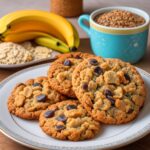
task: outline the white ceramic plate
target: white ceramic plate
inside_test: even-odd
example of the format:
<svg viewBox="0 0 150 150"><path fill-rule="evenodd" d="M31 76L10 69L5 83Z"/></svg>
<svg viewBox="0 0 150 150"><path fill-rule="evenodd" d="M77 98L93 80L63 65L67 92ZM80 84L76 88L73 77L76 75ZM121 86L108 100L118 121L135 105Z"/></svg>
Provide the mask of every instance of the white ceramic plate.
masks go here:
<svg viewBox="0 0 150 150"><path fill-rule="evenodd" d="M3 81L0 86L0 131L10 138L17 142L32 148L45 150L49 149L54 150L54 149L65 150L90 150L95 149L99 150L101 149L116 148L128 144L141 138L150 132L150 79L150 75L144 71L140 69L138 69L143 78L145 82L148 93L145 105L138 117L138 118L131 122L127 124L123 125L103 125L101 133L95 138L91 140L78 142L62 141L54 139L50 137L43 133L39 126L37 121L29 121L23 120L12 115L8 112L7 105L7 99L12 89L18 82L22 82L28 79L43 75L46 75L49 64L46 64L38 66L29 68L21 71L11 76Z"/></svg>
<svg viewBox="0 0 150 150"><path fill-rule="evenodd" d="M51 57L42 59L35 60L28 62L27 62L23 64L0 64L0 68L8 69L12 69L21 68L33 65L44 62L52 62L54 59L56 55L61 54L59 52L55 51L53 51Z"/></svg>

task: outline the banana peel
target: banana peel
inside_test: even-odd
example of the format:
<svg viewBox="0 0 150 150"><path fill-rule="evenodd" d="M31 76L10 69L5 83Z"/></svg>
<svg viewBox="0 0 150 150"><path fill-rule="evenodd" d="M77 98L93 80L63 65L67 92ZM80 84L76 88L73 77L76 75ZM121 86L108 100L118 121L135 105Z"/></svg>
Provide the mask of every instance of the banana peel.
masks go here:
<svg viewBox="0 0 150 150"><path fill-rule="evenodd" d="M36 44L37 43L39 45L47 47L60 52L62 53L66 53L70 52L70 50L68 46L61 42L61 43L58 41L50 39L52 38L46 37L39 37L34 40Z"/></svg>
<svg viewBox="0 0 150 150"><path fill-rule="evenodd" d="M45 33L39 32L20 32L22 33L10 34L4 34L1 36L1 40L5 42L11 42L20 43L28 40L32 40L36 38L41 36L50 37L50 35Z"/></svg>
<svg viewBox="0 0 150 150"><path fill-rule="evenodd" d="M79 46L80 41L78 33L74 26L68 21L64 18L58 15L44 11L38 10L20 10L22 11L17 11L4 16L0 20L0 37L2 41L9 42L17 42L15 43L23 42L29 40L35 40L40 45L46 46L48 47L64 53L72 51L76 51Z"/></svg>
<svg viewBox="0 0 150 150"><path fill-rule="evenodd" d="M73 29L71 25L68 20L56 14L47 12L46 11L38 10L20 10L22 11L17 11L4 16L0 20L0 34L2 34L6 32L9 28L10 27L18 23L23 21L27 21L31 20L43 22L48 24L50 28L51 35L58 37L58 35L60 35L64 38L67 43L69 47L75 47L74 42L75 44L74 38L74 34Z"/></svg>

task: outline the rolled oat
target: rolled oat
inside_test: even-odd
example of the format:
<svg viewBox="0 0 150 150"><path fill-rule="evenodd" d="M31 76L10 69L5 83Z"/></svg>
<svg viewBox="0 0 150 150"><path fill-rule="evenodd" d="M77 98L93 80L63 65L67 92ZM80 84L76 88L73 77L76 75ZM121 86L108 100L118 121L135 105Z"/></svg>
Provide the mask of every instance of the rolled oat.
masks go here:
<svg viewBox="0 0 150 150"><path fill-rule="evenodd" d="M33 58L30 52L29 52L22 46L21 45L10 42L2 42L4 43L0 43L0 64L16 64L20 63L20 64L34 60L33 59Z"/></svg>
<svg viewBox="0 0 150 150"><path fill-rule="evenodd" d="M46 47L38 46L34 48L33 55L34 59L43 59L51 56L52 50Z"/></svg>
<svg viewBox="0 0 150 150"><path fill-rule="evenodd" d="M33 46L31 42L28 41L21 44L18 44L10 42L4 42L0 43L0 64L22 64L31 61L51 57L52 50L48 48L40 46Z"/></svg>

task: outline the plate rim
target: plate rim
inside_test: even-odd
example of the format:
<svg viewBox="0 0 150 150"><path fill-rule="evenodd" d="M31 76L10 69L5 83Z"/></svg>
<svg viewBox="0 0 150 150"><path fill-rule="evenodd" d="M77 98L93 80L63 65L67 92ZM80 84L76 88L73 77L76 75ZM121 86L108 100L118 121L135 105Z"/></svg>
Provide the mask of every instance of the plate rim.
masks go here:
<svg viewBox="0 0 150 150"><path fill-rule="evenodd" d="M116 142L112 142L108 144L102 145L85 146L81 147L79 146L75 147L69 146L57 146L51 145L49 146L53 149L59 149L59 150L63 148L63 149L72 150L76 149L77 150L83 150L100 149L116 148L129 144L138 140L150 133L150 123L149 123L131 137L120 141L119 140ZM48 150L50 148L43 148L42 145L37 142L34 142L34 144L27 142L25 138L14 132L13 132L3 125L3 124L0 120L0 132L4 134L6 136L14 141L23 145L31 148L38 149ZM29 71L33 69L38 69L36 68L47 66L51 64L52 63L45 63L40 65L34 66L24 69L21 70L9 76L0 82L0 88L2 88L5 84L6 83L14 77L24 72ZM147 72L140 68L136 67L137 70L146 76L150 78L150 73Z"/></svg>

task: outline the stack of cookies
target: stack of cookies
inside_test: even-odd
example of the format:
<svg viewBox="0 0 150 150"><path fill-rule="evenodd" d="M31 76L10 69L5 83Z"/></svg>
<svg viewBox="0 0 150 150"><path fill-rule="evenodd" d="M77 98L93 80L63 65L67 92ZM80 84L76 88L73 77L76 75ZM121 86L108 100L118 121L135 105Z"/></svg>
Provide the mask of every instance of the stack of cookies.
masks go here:
<svg viewBox="0 0 150 150"><path fill-rule="evenodd" d="M8 108L11 113L21 118L26 119L39 120L40 126L45 133L57 139L77 141L94 138L100 131L101 127L100 123L109 124L119 124L126 123L132 120L136 117L143 106L146 96L146 92L143 79L134 67L128 63L115 59L106 59L85 53L77 52L75 53L63 54L58 56L56 61L52 63L49 68L47 77L38 77L35 79L30 79L24 83L20 83L14 88L8 101Z"/></svg>

